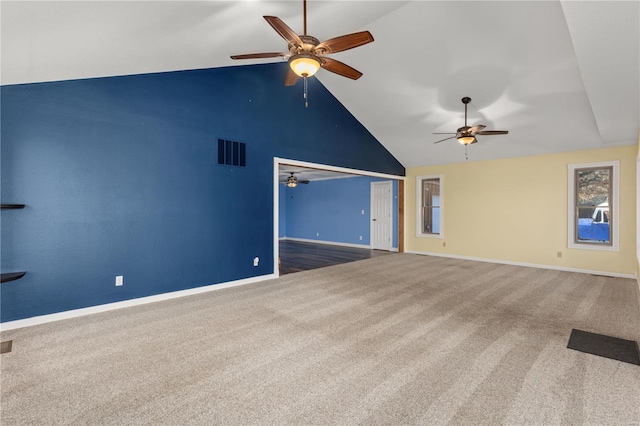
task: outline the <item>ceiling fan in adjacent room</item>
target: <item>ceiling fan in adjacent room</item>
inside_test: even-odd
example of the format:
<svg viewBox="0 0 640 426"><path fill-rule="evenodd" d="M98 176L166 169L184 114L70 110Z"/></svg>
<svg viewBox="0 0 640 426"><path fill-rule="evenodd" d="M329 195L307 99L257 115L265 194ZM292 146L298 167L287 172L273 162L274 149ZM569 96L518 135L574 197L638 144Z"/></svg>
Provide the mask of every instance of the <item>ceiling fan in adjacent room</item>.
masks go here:
<svg viewBox="0 0 640 426"><path fill-rule="evenodd" d="M298 180L298 179L294 174L294 172L290 172L290 176L285 180L281 182L285 184L285 185L291 188L295 187L299 184L309 184L310 180Z"/></svg>
<svg viewBox="0 0 640 426"><path fill-rule="evenodd" d="M299 35L276 16L264 16L265 20L271 25L278 34L288 42L288 52L274 52L234 55L230 57L234 59L249 59L283 57L288 59L289 69L285 79L285 86L293 86L301 76L304 80L304 92L305 106L308 106L307 97L307 78L312 76L321 68L351 79L356 80L362 76L361 72L337 60L325 56L323 55L345 51L374 41L373 37L369 31L363 31L337 37L321 42L316 38L307 34L306 0L303 0L303 34Z"/></svg>
<svg viewBox="0 0 640 426"><path fill-rule="evenodd" d="M455 133L452 132L448 133L432 133L435 134L450 134L454 135L433 143L435 144L455 138L462 144L466 146L477 142L476 135L504 135L509 133L505 130L483 130L486 126L481 124L469 127L467 124L467 105L471 102L471 98L467 97L463 97L461 100L464 105L465 111L465 119L464 126L457 129Z"/></svg>

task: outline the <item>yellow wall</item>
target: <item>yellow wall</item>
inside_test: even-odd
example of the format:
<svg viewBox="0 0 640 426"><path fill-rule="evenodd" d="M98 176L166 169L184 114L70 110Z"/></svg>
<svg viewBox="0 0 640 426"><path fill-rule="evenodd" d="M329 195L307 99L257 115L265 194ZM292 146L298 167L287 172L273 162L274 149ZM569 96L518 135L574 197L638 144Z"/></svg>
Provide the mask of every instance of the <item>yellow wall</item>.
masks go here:
<svg viewBox="0 0 640 426"><path fill-rule="evenodd" d="M631 146L478 162L469 162L407 169L405 215L406 251L436 253L532 264L634 275L638 266L636 258L636 159L638 147ZM620 252L613 252L567 248L568 184L568 164L620 160ZM416 236L416 176L443 174L443 239L421 238ZM557 252L562 252L562 258L557 258Z"/></svg>
<svg viewBox="0 0 640 426"><path fill-rule="evenodd" d="M640 133L639 131L638 141L638 145L636 167L636 249L637 261L636 278L637 276L639 287L640 285Z"/></svg>

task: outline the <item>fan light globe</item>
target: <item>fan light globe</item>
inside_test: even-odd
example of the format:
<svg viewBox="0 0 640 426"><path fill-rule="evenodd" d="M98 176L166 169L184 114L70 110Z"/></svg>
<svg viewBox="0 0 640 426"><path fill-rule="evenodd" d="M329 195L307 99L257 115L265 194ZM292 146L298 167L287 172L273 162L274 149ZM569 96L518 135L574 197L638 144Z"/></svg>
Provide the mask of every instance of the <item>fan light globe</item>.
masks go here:
<svg viewBox="0 0 640 426"><path fill-rule="evenodd" d="M288 187L293 188L297 186L297 181L296 177L292 175L288 177L286 184Z"/></svg>
<svg viewBox="0 0 640 426"><path fill-rule="evenodd" d="M476 141L475 137L470 135L466 135L465 137L464 135L457 138L457 139L460 143L464 145L468 145Z"/></svg>
<svg viewBox="0 0 640 426"><path fill-rule="evenodd" d="M312 55L306 54L299 55L295 55L290 58L289 63L291 68L298 76L303 77L311 77L318 71L320 67L320 63L318 59Z"/></svg>

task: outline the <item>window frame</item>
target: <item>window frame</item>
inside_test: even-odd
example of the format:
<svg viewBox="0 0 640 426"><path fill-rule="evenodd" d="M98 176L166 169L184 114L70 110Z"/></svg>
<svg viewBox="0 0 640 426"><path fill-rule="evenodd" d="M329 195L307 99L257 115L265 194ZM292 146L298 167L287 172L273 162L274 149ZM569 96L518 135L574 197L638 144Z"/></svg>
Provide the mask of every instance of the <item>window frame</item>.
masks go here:
<svg viewBox="0 0 640 426"><path fill-rule="evenodd" d="M580 249L619 252L619 173L620 161L608 161L604 162L568 164L568 249ZM591 242L577 242L577 226L578 210L576 204L577 185L575 177L577 170L588 169L601 169L604 168L611 168L611 195L609 201L609 219L611 240L610 244L606 244Z"/></svg>
<svg viewBox="0 0 640 426"><path fill-rule="evenodd" d="M444 178L442 174L430 175L416 176L416 236L422 238L427 238L444 239L444 233ZM440 233L423 233L422 230L422 181L428 179L439 179L440 199L439 213L440 217Z"/></svg>

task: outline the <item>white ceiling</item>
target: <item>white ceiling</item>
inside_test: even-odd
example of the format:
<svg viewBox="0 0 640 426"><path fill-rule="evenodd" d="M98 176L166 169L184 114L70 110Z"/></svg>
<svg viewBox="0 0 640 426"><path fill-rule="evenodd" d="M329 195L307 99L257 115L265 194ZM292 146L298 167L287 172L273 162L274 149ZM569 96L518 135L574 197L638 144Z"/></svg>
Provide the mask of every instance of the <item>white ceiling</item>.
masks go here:
<svg viewBox="0 0 640 426"><path fill-rule="evenodd" d="M299 181L316 181L333 179L357 177L361 175L359 175L327 170L284 164L279 164L279 181L285 183L292 172Z"/></svg>
<svg viewBox="0 0 640 426"><path fill-rule="evenodd" d="M343 1L308 0L308 32L321 40L366 29L372 32L376 42L332 56L365 73L361 79L353 81L322 70L316 76L405 167L411 167L464 161L464 148L453 140L434 145L441 137L432 132L453 132L464 123L461 97L470 96L469 124L486 124L488 129L510 130L507 136L478 136L479 142L469 147L469 161L636 144L640 127L640 1L375 1L371 0ZM1 81L2 85L249 64L269 61L232 61L230 54L285 51L286 44L261 16L277 15L296 31L302 33L302 1L138 1L104 2L89 1L1 2Z"/></svg>

